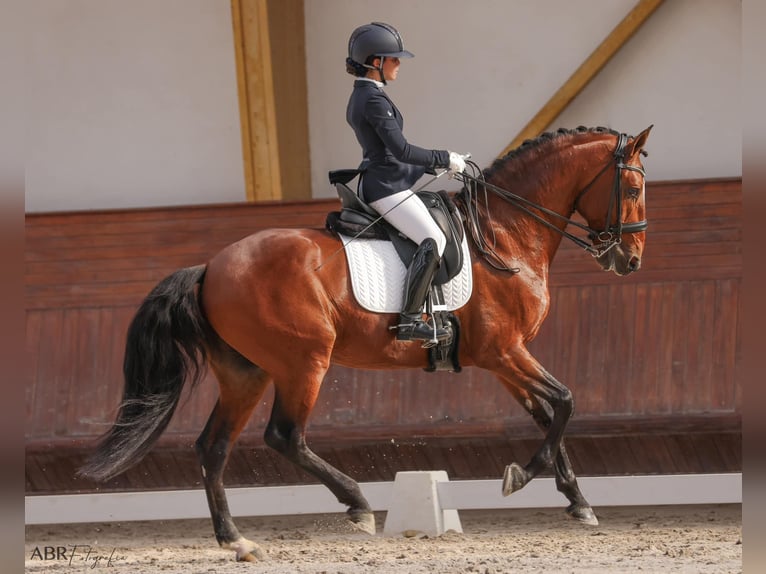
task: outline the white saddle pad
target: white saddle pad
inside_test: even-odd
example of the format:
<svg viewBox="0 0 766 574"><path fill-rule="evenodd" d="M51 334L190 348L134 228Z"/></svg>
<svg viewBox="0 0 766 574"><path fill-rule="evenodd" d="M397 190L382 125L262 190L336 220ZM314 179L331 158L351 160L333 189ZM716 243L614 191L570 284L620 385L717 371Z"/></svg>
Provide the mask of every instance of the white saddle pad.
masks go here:
<svg viewBox="0 0 766 574"><path fill-rule="evenodd" d="M351 238L341 235L345 248L355 298L362 307L370 311L382 313L396 313L401 312L406 269L392 243L388 241L378 240L358 239L351 241ZM465 305L470 298L472 291L472 283L471 260L466 238L464 235L462 246L464 262L460 273L442 287L444 298L444 305L434 305L434 310L453 311Z"/></svg>

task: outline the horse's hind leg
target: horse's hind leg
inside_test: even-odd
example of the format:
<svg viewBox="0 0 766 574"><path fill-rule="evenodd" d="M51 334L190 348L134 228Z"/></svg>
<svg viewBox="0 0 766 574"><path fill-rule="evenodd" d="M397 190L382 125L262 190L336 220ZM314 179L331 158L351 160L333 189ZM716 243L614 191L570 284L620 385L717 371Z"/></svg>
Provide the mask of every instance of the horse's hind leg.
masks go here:
<svg viewBox="0 0 766 574"><path fill-rule="evenodd" d="M318 479L335 495L339 502L348 506L347 512L350 521L359 529L370 534L375 534L374 515L357 482L334 467L311 451L305 442L305 428L308 417L315 403L324 372L299 381L294 381L292 385L281 385L275 380L275 399L270 420L265 433L265 442L289 460Z"/></svg>
<svg viewBox="0 0 766 574"><path fill-rule="evenodd" d="M211 358L211 366L219 382L220 396L202 433L196 442L196 448L201 466L203 479L216 538L220 547L235 550L237 561L255 561L265 556L257 544L244 538L239 532L232 519L223 484L223 474L231 449L270 382L270 378L259 368L242 357L231 348L215 351L215 356Z"/></svg>
<svg viewBox="0 0 766 574"><path fill-rule="evenodd" d="M589 525L597 525L598 521L592 508L580 490L575 474L565 448L564 439L562 439L554 464L556 487L571 503L566 512L574 518ZM552 410L549 404L539 401L535 396L525 395L510 383L504 381L509 391L533 418L543 432L547 432L552 422Z"/></svg>

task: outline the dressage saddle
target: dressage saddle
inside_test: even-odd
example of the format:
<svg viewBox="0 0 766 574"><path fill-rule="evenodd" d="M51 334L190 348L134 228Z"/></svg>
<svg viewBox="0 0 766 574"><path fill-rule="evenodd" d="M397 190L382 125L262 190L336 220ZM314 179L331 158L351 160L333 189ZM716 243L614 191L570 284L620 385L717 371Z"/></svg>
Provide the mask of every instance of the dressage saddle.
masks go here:
<svg viewBox="0 0 766 574"><path fill-rule="evenodd" d="M341 202L341 210L330 212L327 216L325 225L329 231L356 239L374 239L391 241L405 267L409 266L418 245L408 238L387 222L371 207L362 200L347 184L360 174L361 170L353 169L329 171L329 182L335 186ZM419 191L415 193L427 207L429 212L446 237L447 243L439 269L434 278L432 285L443 285L459 274L463 264L463 255L462 244L464 232L461 216L454 203L445 191Z"/></svg>

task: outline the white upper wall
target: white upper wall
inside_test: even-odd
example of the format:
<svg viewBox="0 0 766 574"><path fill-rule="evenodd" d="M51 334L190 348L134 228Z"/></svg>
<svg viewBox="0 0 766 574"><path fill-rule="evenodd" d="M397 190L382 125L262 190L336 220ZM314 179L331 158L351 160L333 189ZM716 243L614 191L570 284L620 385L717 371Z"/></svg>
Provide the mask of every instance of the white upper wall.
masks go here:
<svg viewBox="0 0 766 574"><path fill-rule="evenodd" d="M26 211L71 210L243 201L245 196L230 0L32 0L29 4L26 114L27 118Z"/></svg>
<svg viewBox="0 0 766 574"><path fill-rule="evenodd" d="M349 33L357 26L372 21L384 21L396 26L415 59L403 61L397 80L386 88L405 117L405 137L416 145L471 152L478 165L486 166L503 150L635 5L637 0L478 0L467 5L463 0L388 0L326 0L305 2L307 45L312 181L314 197L334 196L326 175L329 169L356 166L361 159L360 148L345 121L345 109L353 78L344 72ZM663 4L549 128L604 125L634 135L652 123L654 127L647 148L650 155L645 161L651 180L741 176L740 60L741 0L669 0Z"/></svg>
<svg viewBox="0 0 766 574"><path fill-rule="evenodd" d="M26 129L26 210L30 212L232 202L245 200L230 0L28 0ZM353 78L345 73L346 42L353 28L376 19L396 25L416 59L403 62L398 80L387 88L406 118L405 134L413 144L471 152L479 165L488 165L635 5L635 0L442 0L305 0L312 190L314 197L334 197L326 175L329 169L357 166L361 153L344 116ZM645 162L652 180L741 176L741 0L667 0L550 128L604 125L633 134L654 123Z"/></svg>

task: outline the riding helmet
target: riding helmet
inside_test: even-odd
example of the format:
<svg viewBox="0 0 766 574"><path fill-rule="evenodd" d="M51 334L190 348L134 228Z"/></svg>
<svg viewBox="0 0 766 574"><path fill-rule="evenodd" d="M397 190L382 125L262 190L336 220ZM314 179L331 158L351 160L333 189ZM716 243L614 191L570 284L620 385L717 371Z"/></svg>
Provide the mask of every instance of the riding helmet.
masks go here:
<svg viewBox="0 0 766 574"><path fill-rule="evenodd" d="M365 65L370 56L409 58L415 57L412 53L404 49L401 37L397 30L391 25L379 22L374 22L356 28L351 35L348 46L348 58L361 65Z"/></svg>

